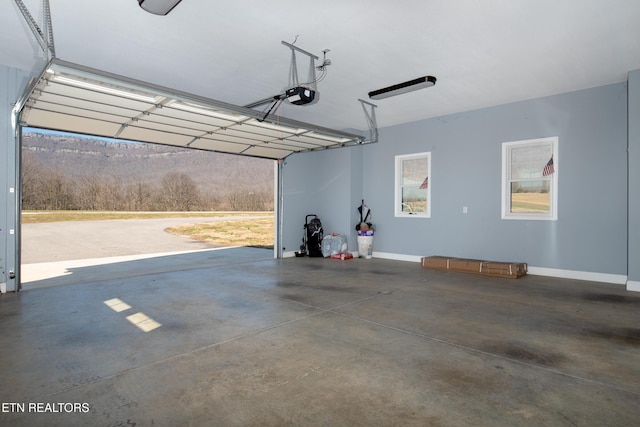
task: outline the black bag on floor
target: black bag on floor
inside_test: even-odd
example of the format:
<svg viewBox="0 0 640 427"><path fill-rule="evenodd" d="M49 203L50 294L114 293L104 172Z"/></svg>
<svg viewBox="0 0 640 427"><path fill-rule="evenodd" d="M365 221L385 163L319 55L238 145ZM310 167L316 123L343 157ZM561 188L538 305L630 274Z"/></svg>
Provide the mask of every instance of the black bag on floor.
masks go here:
<svg viewBox="0 0 640 427"><path fill-rule="evenodd" d="M306 216L305 221L305 233L307 252L310 257L322 257L322 246L321 242L323 238L323 230L321 222L317 215L311 214ZM314 217L310 220L308 219Z"/></svg>

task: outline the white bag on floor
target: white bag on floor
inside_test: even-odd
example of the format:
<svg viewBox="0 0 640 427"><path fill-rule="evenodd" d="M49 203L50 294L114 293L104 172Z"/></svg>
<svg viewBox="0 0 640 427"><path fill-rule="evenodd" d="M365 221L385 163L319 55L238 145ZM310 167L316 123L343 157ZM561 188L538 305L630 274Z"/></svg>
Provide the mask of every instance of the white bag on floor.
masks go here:
<svg viewBox="0 0 640 427"><path fill-rule="evenodd" d="M324 237L322 241L322 253L324 257L329 257L336 254L346 252L348 248L346 236L338 234L331 234Z"/></svg>

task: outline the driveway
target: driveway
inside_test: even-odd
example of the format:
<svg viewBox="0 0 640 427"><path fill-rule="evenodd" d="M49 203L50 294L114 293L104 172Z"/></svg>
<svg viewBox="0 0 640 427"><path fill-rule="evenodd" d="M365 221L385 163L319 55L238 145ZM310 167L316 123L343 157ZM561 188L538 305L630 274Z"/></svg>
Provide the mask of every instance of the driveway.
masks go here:
<svg viewBox="0 0 640 427"><path fill-rule="evenodd" d="M215 218L209 217L107 220L95 221L77 221L27 224L22 224L22 264L27 264L119 256L198 250L217 247L214 245L173 235L163 231L168 227L182 224L211 222L236 219L240 220L264 218L263 216L228 216Z"/></svg>

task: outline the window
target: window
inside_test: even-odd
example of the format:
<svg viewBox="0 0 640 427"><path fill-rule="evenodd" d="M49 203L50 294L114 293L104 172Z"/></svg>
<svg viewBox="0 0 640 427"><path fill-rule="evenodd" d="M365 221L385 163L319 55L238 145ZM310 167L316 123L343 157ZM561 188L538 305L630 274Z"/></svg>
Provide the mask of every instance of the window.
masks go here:
<svg viewBox="0 0 640 427"><path fill-rule="evenodd" d="M431 156L429 152L395 156L395 217L430 217L431 205L431 183L429 178L431 166Z"/></svg>
<svg viewBox="0 0 640 427"><path fill-rule="evenodd" d="M502 144L502 219L551 220L557 220L558 146L558 137L546 138L522 141L506 142Z"/></svg>

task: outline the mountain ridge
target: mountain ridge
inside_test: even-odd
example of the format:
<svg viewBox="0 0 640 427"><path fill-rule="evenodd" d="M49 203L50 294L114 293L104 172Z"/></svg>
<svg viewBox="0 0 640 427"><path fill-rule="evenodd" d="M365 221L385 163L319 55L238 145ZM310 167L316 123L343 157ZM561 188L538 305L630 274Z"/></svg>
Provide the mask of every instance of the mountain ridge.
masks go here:
<svg viewBox="0 0 640 427"><path fill-rule="evenodd" d="M157 185L167 173L185 173L194 181L202 192L209 194L226 194L232 191L262 192L267 191L273 193L274 183L274 161L243 156L211 152L201 150L136 142L113 141L73 135L40 133L37 131L23 132L22 143L23 156L29 156L38 163L50 169L59 171L72 178L79 178L97 175L106 178L115 178L130 182L138 182Z"/></svg>

